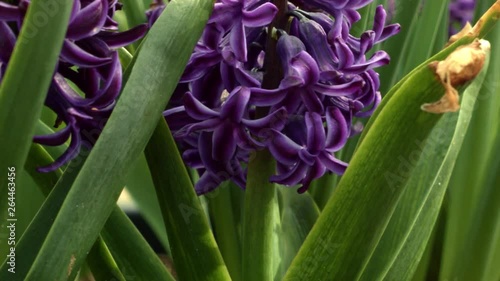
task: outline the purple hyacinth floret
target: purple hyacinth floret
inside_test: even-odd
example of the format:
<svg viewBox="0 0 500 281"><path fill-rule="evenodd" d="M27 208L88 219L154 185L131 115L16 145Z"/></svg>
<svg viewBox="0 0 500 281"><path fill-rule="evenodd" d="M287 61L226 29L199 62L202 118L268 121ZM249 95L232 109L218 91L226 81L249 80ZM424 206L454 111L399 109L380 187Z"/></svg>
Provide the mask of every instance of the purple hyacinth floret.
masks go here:
<svg viewBox="0 0 500 281"><path fill-rule="evenodd" d="M449 13L450 19L449 34L450 36L458 32L462 27L466 25L467 22L471 22L473 20L476 2L475 0L452 0L449 6Z"/></svg>
<svg viewBox="0 0 500 281"><path fill-rule="evenodd" d="M121 4L116 0L75 0L70 18L67 32L59 58L59 62L48 93L45 105L56 113L55 127L59 127L63 123L67 124L64 128L51 135L35 136L34 141L40 144L52 146L61 145L70 140L69 148L49 166L38 168L42 172L48 172L59 168L77 155L82 144L90 147L94 144L113 108L121 89L122 79L122 69L118 56L117 48L128 45L143 36L147 30L147 24L141 25L124 32L118 32L118 23L113 18L115 11L121 8ZM0 80L4 74L20 30L30 1L26 0L20 0L17 6L0 2Z"/></svg>
<svg viewBox="0 0 500 281"><path fill-rule="evenodd" d="M226 180L231 180L244 188L246 184L246 170L249 159L256 150L268 149L276 160L276 173L269 181L288 186L300 185L299 192L305 192L312 181L328 173L343 174L348 164L336 158L335 153L342 149L348 139L362 131L362 125L355 119L370 116L381 100L379 78L374 69L389 63L389 56L383 51L372 51L375 45L398 33L399 24L386 25L387 14L382 6L377 7L372 28L357 37L350 34L351 26L361 18L357 10L369 4L371 0L342 1L334 0L290 1L285 16L286 28L269 30L269 25L278 12L276 6L270 1L256 0L218 0L215 5L215 9L194 51L168 108L164 114L182 151L185 164L199 171L200 179L194 187L199 195L209 192ZM268 40L277 40L275 54L283 73L274 73L281 79L279 85L271 89L263 87L263 79L266 74L266 52L270 45ZM156 5L147 13L152 24L164 5Z"/></svg>

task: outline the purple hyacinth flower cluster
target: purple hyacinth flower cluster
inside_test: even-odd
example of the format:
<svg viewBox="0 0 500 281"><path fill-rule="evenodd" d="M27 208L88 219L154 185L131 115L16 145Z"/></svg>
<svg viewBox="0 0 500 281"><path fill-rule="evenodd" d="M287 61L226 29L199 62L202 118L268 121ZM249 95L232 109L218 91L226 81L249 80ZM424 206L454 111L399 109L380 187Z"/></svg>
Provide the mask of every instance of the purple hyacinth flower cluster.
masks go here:
<svg viewBox="0 0 500 281"><path fill-rule="evenodd" d="M471 22L473 20L476 2L475 0L452 0L449 6L449 15L450 19L449 34L450 36L457 33L467 22Z"/></svg>
<svg viewBox="0 0 500 281"><path fill-rule="evenodd" d="M375 45L398 33L399 25L386 25L386 12L382 6L377 7L372 28L357 37L350 33L351 26L361 18L357 10L369 4L372 0L317 0L288 2L284 20L286 27L278 29L269 27L279 10L271 1L257 0L218 0L202 36L197 44L170 104L164 115L182 151L185 163L199 172L200 178L195 187L198 194L204 194L219 186L223 181L230 180L244 188L246 183L246 167L255 150L268 149L276 160L277 174L271 177L269 181L288 186L301 185L299 192L306 191L311 182L329 172L342 174L348 165L334 156L345 144L348 138L360 132L362 126L355 118L370 116L380 101L379 78L374 69L389 63L389 55L383 51L372 51ZM157 1L147 14L152 25L165 6L162 1ZM262 86L266 76L277 76L280 82L276 87ZM267 70L270 63L280 66L281 72L271 73ZM266 53L276 53L274 62L267 62ZM270 40L278 41L273 45Z"/></svg>
<svg viewBox="0 0 500 281"><path fill-rule="evenodd" d="M122 79L122 70L118 55L117 48L130 44L143 36L147 30L147 25L141 25L124 32L118 32L118 23L113 18L115 11L121 8L121 4L116 0L74 0L74 3L66 35L59 58L59 62L44 104L57 114L56 128L64 122L67 126L53 134L35 137L34 141L40 144L54 146L63 144L70 139L69 147L55 162L48 166L38 169L43 172L47 172L55 170L76 156L82 145L92 146L95 142L114 106L121 89ZM29 0L20 0L16 6L0 2L0 82L5 72L30 2Z"/></svg>

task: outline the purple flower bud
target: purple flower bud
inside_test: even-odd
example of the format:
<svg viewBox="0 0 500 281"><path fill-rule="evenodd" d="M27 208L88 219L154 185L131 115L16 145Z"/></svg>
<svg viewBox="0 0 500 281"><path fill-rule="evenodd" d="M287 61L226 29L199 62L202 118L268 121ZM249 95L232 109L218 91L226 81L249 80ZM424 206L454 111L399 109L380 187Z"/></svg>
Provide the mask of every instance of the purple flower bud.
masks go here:
<svg viewBox="0 0 500 281"><path fill-rule="evenodd" d="M60 60L52 81L46 100L44 104L58 115L54 126L58 128L63 121L66 126L56 133L45 136L35 136L34 141L41 144L54 146L64 144L67 140L71 139L68 149L49 166L38 168L42 172L50 172L62 166L77 155L81 146L85 145L91 147L97 139L116 102L121 89L122 77L122 70L116 49L129 44L142 37L147 29L147 25L141 25L124 32L118 32L117 24L112 18L115 11L122 7L116 0L74 0L74 5L70 18L67 32L60 55ZM4 73L9 60L25 14L30 2L26 0L21 0L18 6L11 5L0 2L0 81ZM14 30L8 25L12 22L16 22L20 27Z"/></svg>

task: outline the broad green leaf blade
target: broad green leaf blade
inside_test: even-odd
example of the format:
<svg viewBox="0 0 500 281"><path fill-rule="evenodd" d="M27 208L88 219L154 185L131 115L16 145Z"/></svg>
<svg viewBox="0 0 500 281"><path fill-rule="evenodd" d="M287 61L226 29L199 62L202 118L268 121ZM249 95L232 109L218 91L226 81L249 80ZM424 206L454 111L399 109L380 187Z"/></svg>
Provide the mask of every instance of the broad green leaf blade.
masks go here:
<svg viewBox="0 0 500 281"><path fill-rule="evenodd" d="M154 183L162 212L169 240L175 268L180 280L211 280L218 281L231 280L210 228L203 209L197 196L171 133L164 119L161 119L153 134L146 148L145 153Z"/></svg>
<svg viewBox="0 0 500 281"><path fill-rule="evenodd" d="M327 204L285 277L285 280L355 280L366 265L394 211L414 167L405 165L394 159L395 155L400 159L419 159L422 152L418 143L425 143L430 133L442 116L421 111L420 106L426 102L438 100L443 94L443 89L429 68L421 67L406 78L380 111L365 136L340 182L333 196ZM393 174L397 175L397 181L393 180Z"/></svg>
<svg viewBox="0 0 500 281"><path fill-rule="evenodd" d="M7 280L4 275L10 275L8 280L24 280L24 279L44 240L60 207L69 188L81 166L77 164L79 159L82 164L85 157L83 156L73 162L62 180L58 181L61 174L60 170L50 173L38 173L35 169L37 165L48 165L54 161L52 157L39 145L32 145L25 168L40 188L43 194L49 194L53 187L53 183L57 182L55 190L43 204L43 206L27 230L26 235L21 236L19 231L20 240L16 247L16 254L24 258L16 264L16 271L14 275L8 272L8 265L3 265L0 274L0 280ZM102 240L98 239L88 256L92 271L96 277L106 277L106 280L114 278L117 280L124 280L116 266L111 256L107 253L106 246ZM73 275L70 279L74 279Z"/></svg>
<svg viewBox="0 0 500 281"><path fill-rule="evenodd" d="M395 84L383 99L376 110L371 117L369 121L366 125L360 138L360 143L370 130L371 127L377 118L379 114L391 99L394 94L400 90L401 86L405 84L409 78L426 68L428 68L428 64L433 61L444 59L457 48L463 45L472 43L476 39L484 38L492 29L500 18L500 0L497 0L481 17L477 22L473 29L473 32L469 33L435 55L428 59L409 73Z"/></svg>
<svg viewBox="0 0 500 281"><path fill-rule="evenodd" d="M7 69L0 86L0 171L5 174L8 167L15 167L18 171L18 181L32 141L37 120L41 112L64 39L73 1L55 1L33 0L29 8ZM5 238L8 230L6 226L7 218L7 179L2 175L0 182L0 229L0 245L7 245ZM5 258L7 247L0 247L1 261ZM47 7L53 5L57 6L49 16L46 11ZM45 24L40 25L40 17L44 18Z"/></svg>
<svg viewBox="0 0 500 281"><path fill-rule="evenodd" d="M129 280L133 277L143 280L173 280L162 263L145 240L122 211L116 206L103 231L103 235L109 243L107 243L125 277ZM17 265L17 270L13 280L23 280L35 258L69 189L72 184L86 157L82 154L70 164L70 168L66 170L62 180L57 182L54 192L50 194L44 203L44 207L38 213L36 218L30 225L26 235L22 237L16 248L16 253L24 258ZM33 168L38 165L46 165L53 162L53 158L40 145L33 145L25 166L44 194L49 194L52 188L53 182L58 180L61 174L59 170L52 173L39 173ZM114 260L109 254L104 243L98 239L99 244L95 244L87 257L94 276L115 276L116 280L120 280L121 273L116 269ZM6 280L7 269L4 265L0 272L0 280Z"/></svg>
<svg viewBox="0 0 500 281"><path fill-rule="evenodd" d="M245 201L243 225L243 280L248 281L258 280L265 281L270 281L274 279L276 268L276 248L277 243L276 236L276 229L279 224L277 220L278 206L276 198L276 187L274 183L269 182L269 177L274 174L275 168L275 161L267 150L255 152L251 157L248 166L247 186L245 192Z"/></svg>
<svg viewBox="0 0 500 281"><path fill-rule="evenodd" d="M50 193L59 180L61 173L59 169L53 172L47 173L40 173L36 171L37 166L42 165L47 165L53 162L54 158L44 149L39 144L33 144L30 150L28 158L25 164L25 168L31 177L38 186L38 190L29 190L32 192L23 196L18 196L18 198L31 198L39 192L39 196L43 198ZM56 197L52 196L50 200L43 203L56 208L43 208L37 218L30 226L30 231L35 233L38 239L30 240L24 239L22 243L27 243L30 247L17 247L16 251L19 255L24 257L23 265L31 264L50 228L52 224L53 219L58 211L64 199L64 195ZM88 262L93 274L97 280L111 280L114 278L117 280L124 280L122 275L109 253L105 244L99 237L88 255ZM23 280L30 268L24 265L24 270L16 272L18 280ZM68 190L73 181L64 181L65 186L58 190ZM50 129L45 133L53 133ZM26 249L31 253L23 253ZM24 209L29 209L25 205ZM32 222L30 218L27 222ZM23 187L22 191L26 190Z"/></svg>
<svg viewBox="0 0 500 281"><path fill-rule="evenodd" d="M152 28L146 38L120 98L104 130L77 177L30 271L26 280L61 280L81 266L88 251L94 242L114 207L125 181L125 177L131 168L130 163L137 159L145 147L178 81L194 47L208 19L213 5L213 1L203 0L185 0L183 1L171 1L168 7Z"/></svg>
<svg viewBox="0 0 500 281"><path fill-rule="evenodd" d="M412 278L422 256L441 208L442 202L457 158L469 125L476 99L487 72L488 59L483 70L469 87L465 90L459 114L446 114L434 128L425 146L421 146L422 156L417 163L412 157L406 159L398 158L402 165L416 166L405 188L404 192L392 217L384 233L364 270L360 280L384 279L389 280L408 280ZM397 174L393 178L397 180Z"/></svg>

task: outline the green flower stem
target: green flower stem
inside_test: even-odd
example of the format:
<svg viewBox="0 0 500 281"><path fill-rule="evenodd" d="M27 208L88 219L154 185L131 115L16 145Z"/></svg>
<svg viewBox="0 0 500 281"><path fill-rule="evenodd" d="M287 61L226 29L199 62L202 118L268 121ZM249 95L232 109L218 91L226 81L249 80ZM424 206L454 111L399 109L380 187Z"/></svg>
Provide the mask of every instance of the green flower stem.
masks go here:
<svg viewBox="0 0 500 281"><path fill-rule="evenodd" d="M162 212L169 240L175 268L180 280L205 280L222 281L231 279L218 248L199 200L195 192L187 171L179 154L173 137L164 119L161 118L146 148L145 153Z"/></svg>
<svg viewBox="0 0 500 281"><path fill-rule="evenodd" d="M270 153L266 149L261 151L257 151L249 163L245 199L243 234L243 280L250 281L256 280L263 281L268 281L273 280L274 276L273 267L274 246L277 241L274 241L275 223L275 213L278 207L275 200L276 194L276 189L274 184L269 182L269 177L275 173L275 161Z"/></svg>
<svg viewBox="0 0 500 281"><path fill-rule="evenodd" d="M127 21L129 28L131 28L140 24L145 23L147 19L145 13L146 8L145 10L144 4L142 0L120 0L123 4L123 10L126 16Z"/></svg>
<svg viewBox="0 0 500 281"><path fill-rule="evenodd" d="M333 193L336 186L338 182L339 176L335 174L330 174L328 173L320 178L313 181L310 186L309 191L319 209L323 209Z"/></svg>
<svg viewBox="0 0 500 281"><path fill-rule="evenodd" d="M8 181L6 177L8 167L13 167L19 171L16 175L16 181L19 182L20 172L28 155L37 120L41 112L64 39L73 2L57 0L33 0L30 5L6 72L0 85L0 183L0 246L0 260L3 260L9 247L3 247L8 244L4 239L8 236L6 224L7 218ZM59 9L53 10L49 15L46 11L49 5L55 6ZM45 19L45 24L40 24L40 18Z"/></svg>
<svg viewBox="0 0 500 281"><path fill-rule="evenodd" d="M124 11L128 27L132 28L138 25L145 23L147 20L145 13L146 9L145 10L144 4L142 0L120 0L123 4L123 11ZM136 52L138 47L142 41L141 39L126 47L133 53Z"/></svg>
<svg viewBox="0 0 500 281"><path fill-rule="evenodd" d="M275 267L273 259L276 254L275 227L278 223L276 214L279 212L276 197L276 189L274 184L269 182L269 177L275 174L276 162L268 150L252 153L248 166L247 184L245 194L243 225L243 280L248 281L258 280L263 281L273 280ZM276 49L277 39L273 35L273 29L285 29L287 21L286 12L288 8L287 0L273 0L272 3L278 8L278 12L274 19L268 27L269 31L264 62L265 72L262 83L263 88L273 89L278 87L283 76L283 72ZM268 110L261 107L256 113L257 117L265 116Z"/></svg>
<svg viewBox="0 0 500 281"><path fill-rule="evenodd" d="M231 200L231 189L240 188L230 181L228 181L211 193L205 196L208 200L210 215L219 248L226 264L229 272L233 281L242 281L241 247L240 234L239 236L235 218L236 214L233 212L233 208Z"/></svg>

